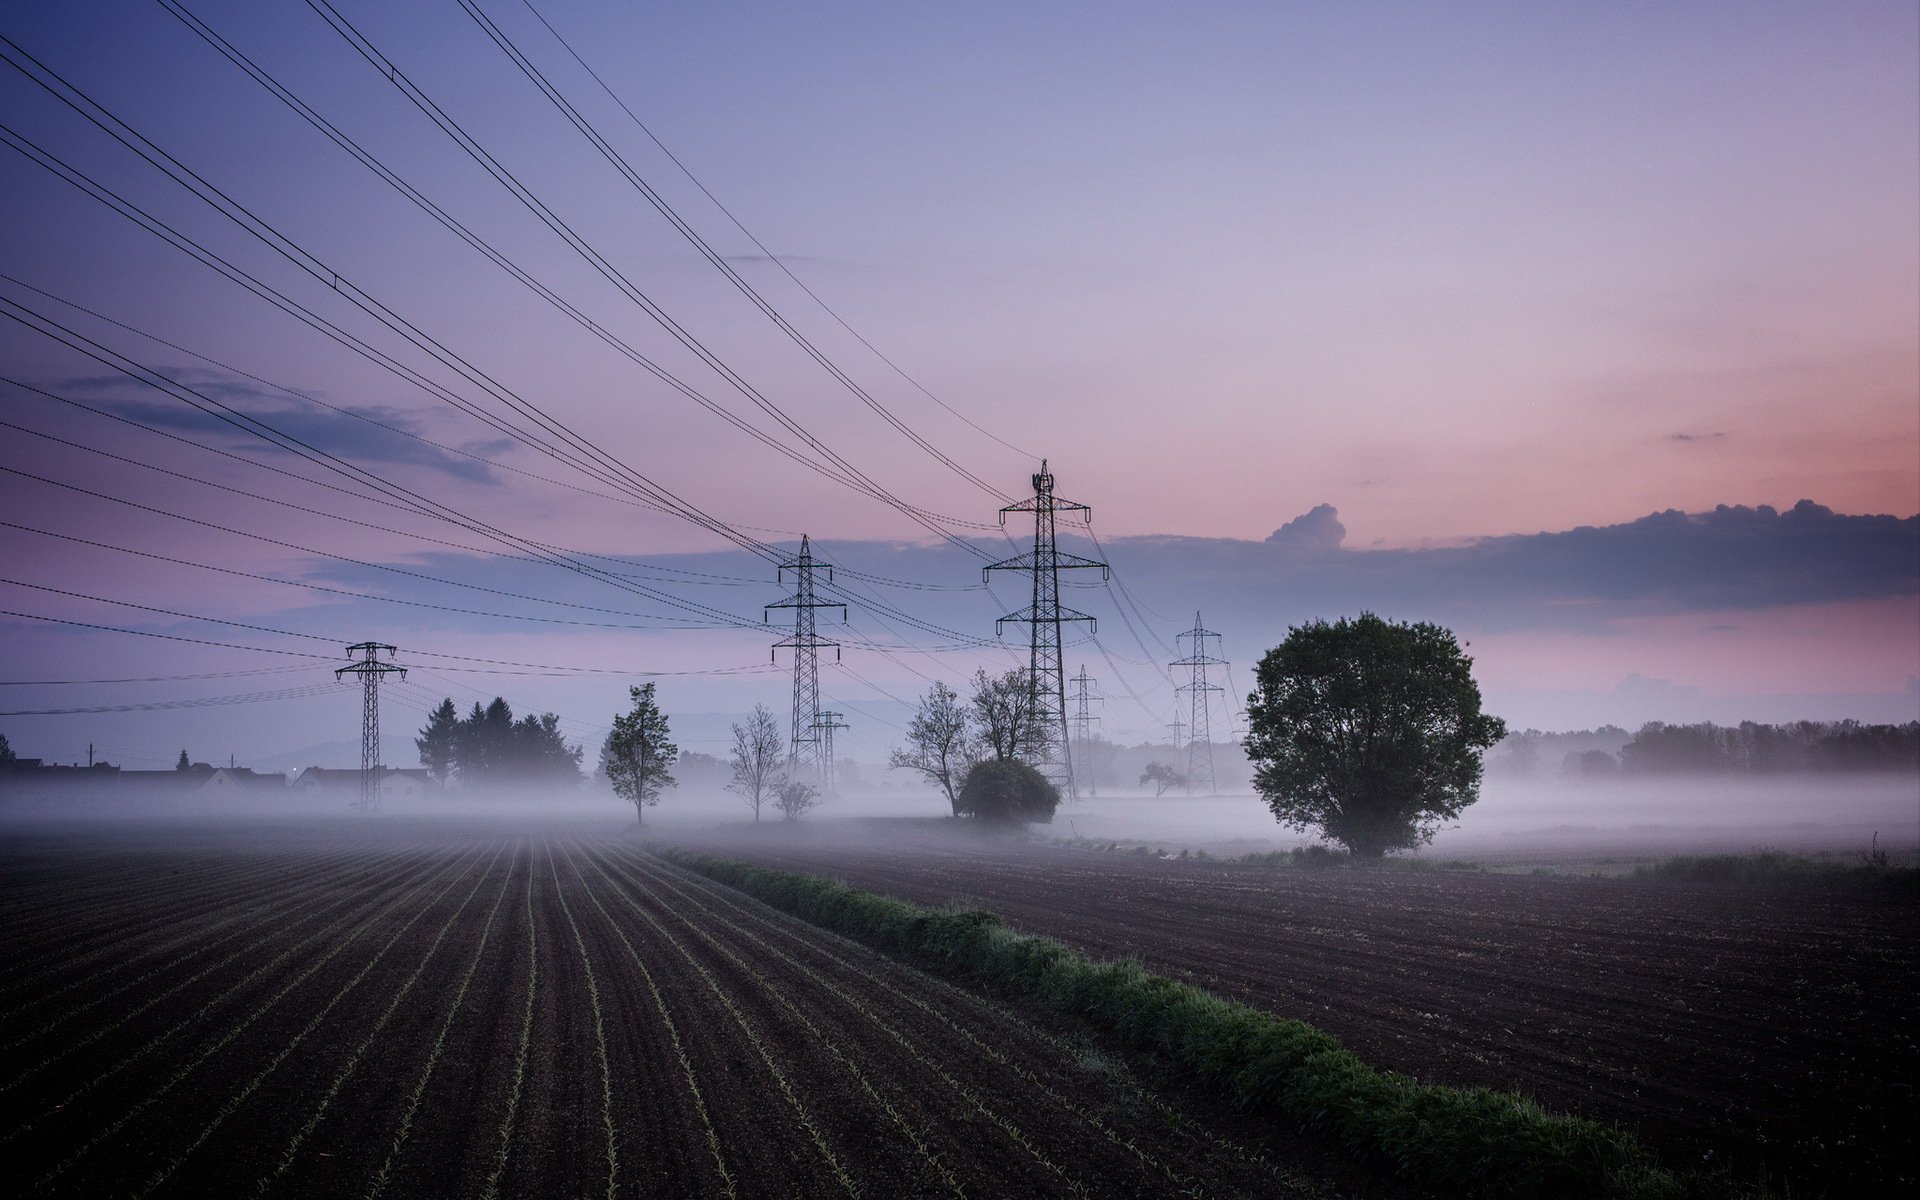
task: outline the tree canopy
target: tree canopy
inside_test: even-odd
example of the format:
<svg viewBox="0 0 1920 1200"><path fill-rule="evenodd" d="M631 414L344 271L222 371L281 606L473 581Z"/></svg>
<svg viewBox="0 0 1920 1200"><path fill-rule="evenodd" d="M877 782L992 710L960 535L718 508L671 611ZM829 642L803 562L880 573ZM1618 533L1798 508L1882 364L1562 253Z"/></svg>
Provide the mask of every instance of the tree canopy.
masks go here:
<svg viewBox="0 0 1920 1200"><path fill-rule="evenodd" d="M445 719L454 710L449 698L434 710L416 742L423 764L433 771L437 761L444 762L464 786L472 788L512 786L573 786L580 780L581 747L567 745L556 714L529 715L516 721L511 708L503 698L497 697L483 708L477 701L464 719L448 724Z"/></svg>
<svg viewBox="0 0 1920 1200"><path fill-rule="evenodd" d="M1372 857L1429 841L1439 822L1453 818L1478 798L1482 751L1505 735L1504 721L1481 713L1481 697L1467 658L1451 632L1435 624L1391 622L1365 612L1359 618L1299 625L1260 661L1248 707L1249 730L1243 746L1255 766L1254 785L1280 822L1298 830L1319 830L1358 856Z"/></svg>
<svg viewBox="0 0 1920 1200"><path fill-rule="evenodd" d="M679 755L678 747L669 738L669 720L656 704L654 683L630 687L631 711L617 716L601 749L599 769L617 795L635 805L637 821L644 822L644 807L657 804L663 791L677 782L669 771Z"/></svg>
<svg viewBox="0 0 1920 1200"><path fill-rule="evenodd" d="M974 765L968 773L959 798L962 814L990 823L1050 823L1059 804L1060 796L1056 786L1031 765L1016 759L986 759Z"/></svg>

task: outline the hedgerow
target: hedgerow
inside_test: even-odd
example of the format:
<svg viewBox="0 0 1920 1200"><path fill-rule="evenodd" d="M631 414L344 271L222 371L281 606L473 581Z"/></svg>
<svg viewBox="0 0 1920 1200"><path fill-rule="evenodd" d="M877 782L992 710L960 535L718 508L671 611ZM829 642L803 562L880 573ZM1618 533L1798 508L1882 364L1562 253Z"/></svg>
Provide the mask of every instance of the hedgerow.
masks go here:
<svg viewBox="0 0 1920 1200"><path fill-rule="evenodd" d="M667 848L657 850L665 858L810 921L881 949L966 973L1098 1026L1137 1050L1155 1053L1245 1109L1283 1116L1303 1128L1329 1136L1355 1158L1381 1163L1413 1180L1460 1194L1494 1197L1666 1198L1730 1191L1723 1178L1681 1180L1663 1169L1634 1136L1598 1122L1548 1113L1519 1093L1436 1086L1372 1068L1329 1035L1309 1025L1256 1009L1150 972L1134 961L1097 961L1055 940L1014 930L993 913L979 910L935 911L824 879Z"/></svg>

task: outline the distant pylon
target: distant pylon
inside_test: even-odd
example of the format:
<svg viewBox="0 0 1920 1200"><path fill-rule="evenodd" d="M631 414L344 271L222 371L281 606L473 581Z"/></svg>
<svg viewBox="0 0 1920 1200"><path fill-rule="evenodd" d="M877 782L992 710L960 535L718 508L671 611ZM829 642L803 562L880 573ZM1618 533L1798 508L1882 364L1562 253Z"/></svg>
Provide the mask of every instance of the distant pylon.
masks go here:
<svg viewBox="0 0 1920 1200"><path fill-rule="evenodd" d="M998 510L1003 527L1008 513L1031 512L1036 520L1033 551L985 567L983 575L996 570L1022 571L1032 575L1032 598L1029 607L1002 617L996 624L996 634L1009 622L1030 625L1029 699L1037 718L1031 744L1023 749L1022 757L1049 778L1065 799L1077 798L1066 716L1060 625L1081 620L1093 625L1094 617L1060 606L1058 572L1065 569L1098 568L1107 576L1107 564L1057 551L1056 514L1063 512L1091 513L1089 506L1054 497L1054 479L1043 460L1040 471L1030 477L1036 495Z"/></svg>
<svg viewBox="0 0 1920 1200"><path fill-rule="evenodd" d="M1177 757L1183 746L1183 734L1187 727L1186 721L1181 720L1177 697L1176 702L1174 720L1166 725L1172 732L1172 751Z"/></svg>
<svg viewBox="0 0 1920 1200"><path fill-rule="evenodd" d="M836 786L835 752L833 746L833 730L843 730L851 728L841 720L843 714L834 711L822 710L814 727L817 732L819 749L821 757L821 774L823 792L832 793Z"/></svg>
<svg viewBox="0 0 1920 1200"><path fill-rule="evenodd" d="M1190 682L1175 689L1189 694L1190 708L1187 772L1188 791L1198 790L1203 784L1208 795L1217 795L1210 730L1208 693L1224 691L1223 687L1208 683L1207 666L1225 665L1225 660L1206 655L1206 638L1219 639L1221 635L1204 629L1197 611L1193 630L1177 633L1176 639L1192 639L1192 654L1171 664L1190 668Z"/></svg>
<svg viewBox="0 0 1920 1200"><path fill-rule="evenodd" d="M1072 727L1073 749L1076 760L1084 764L1088 762L1086 751L1087 745L1092 736L1092 728L1101 718L1090 711L1089 704L1102 702L1104 698L1091 690L1098 680L1087 675L1083 664L1080 673L1068 681L1074 684L1073 709L1069 718ZM1085 772L1084 782L1089 795L1097 794L1097 783L1090 772ZM1076 783L1082 778L1076 774Z"/></svg>
<svg viewBox="0 0 1920 1200"><path fill-rule="evenodd" d="M773 645L775 659L780 647L794 650L791 734L788 773L795 778L819 773L821 766L818 756L820 711L816 650L831 647L838 653L839 643L817 638L814 612L821 608L842 608L844 620L846 605L835 602L822 602L815 599L814 572L823 570L831 583L833 567L813 560L808 537L804 534L798 557L778 567L781 581L789 569L796 574L796 593L786 599L764 606L763 615L777 608L794 610L794 635Z"/></svg>
<svg viewBox="0 0 1920 1200"><path fill-rule="evenodd" d="M407 669L391 662L378 662L379 652L385 651L390 659L397 649L391 645L367 642L347 646L349 654L359 653L362 657L350 665L336 669L336 679L349 674L359 676L363 687L363 710L360 782L358 806L362 812L369 812L377 806L380 787L378 689L380 679L386 674L397 673L404 679Z"/></svg>

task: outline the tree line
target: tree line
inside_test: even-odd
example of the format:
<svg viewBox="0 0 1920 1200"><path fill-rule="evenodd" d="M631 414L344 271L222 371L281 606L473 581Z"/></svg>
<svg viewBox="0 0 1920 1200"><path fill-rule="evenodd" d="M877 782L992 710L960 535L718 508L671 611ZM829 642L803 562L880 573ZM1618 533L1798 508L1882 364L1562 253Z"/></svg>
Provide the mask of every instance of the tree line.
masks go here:
<svg viewBox="0 0 1920 1200"><path fill-rule="evenodd" d="M1912 773L1920 769L1920 722L1873 724L1847 720L1835 722L1802 721L1780 724L1745 722L1730 727L1708 722L1684 724L1650 722L1631 735L1615 726L1574 733L1543 733L1533 729L1511 736L1487 766L1492 773L1516 777L1544 775L1557 757L1559 774L1574 779L1684 775L1746 775Z"/></svg>

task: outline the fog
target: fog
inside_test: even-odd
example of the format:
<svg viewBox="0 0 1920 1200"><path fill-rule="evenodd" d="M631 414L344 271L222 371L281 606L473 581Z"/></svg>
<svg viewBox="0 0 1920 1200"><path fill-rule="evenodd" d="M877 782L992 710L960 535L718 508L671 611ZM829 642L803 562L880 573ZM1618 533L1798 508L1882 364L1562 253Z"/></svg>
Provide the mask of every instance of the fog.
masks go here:
<svg viewBox="0 0 1920 1200"><path fill-rule="evenodd" d="M1595 863L1686 853L1736 853L1761 849L1846 856L1864 852L1873 841L1896 856L1913 856L1920 845L1920 779L1899 775L1586 782L1492 779L1460 819L1442 828L1420 856L1500 865ZM948 825L946 801L931 789L894 785L849 789L792 823L767 804L756 828L748 803L730 792L705 787L672 790L637 823L631 806L592 786L545 793L477 793L454 790L415 797L385 797L373 813L360 813L350 792L319 795L280 792L225 796L124 793L107 796L12 787L0 792L0 835L80 825L134 829L151 824L223 828L240 837L250 830L272 839L302 827L382 837L507 828L535 831L615 833L646 838L704 837L730 830L762 841L831 839L907 845ZM1164 796L1101 794L1062 804L1052 824L1032 827L1025 836L1236 856L1316 844L1320 839L1283 828L1252 793L1194 797L1172 792Z"/></svg>

